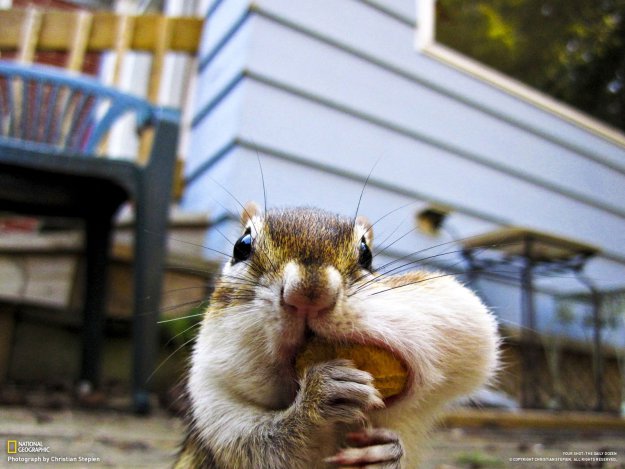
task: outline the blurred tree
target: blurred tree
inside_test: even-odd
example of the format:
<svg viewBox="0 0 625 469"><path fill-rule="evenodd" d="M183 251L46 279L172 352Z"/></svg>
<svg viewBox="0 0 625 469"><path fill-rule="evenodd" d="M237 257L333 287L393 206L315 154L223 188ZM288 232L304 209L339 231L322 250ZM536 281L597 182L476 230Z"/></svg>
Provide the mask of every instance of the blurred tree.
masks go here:
<svg viewBox="0 0 625 469"><path fill-rule="evenodd" d="M571 0L567 1L545 0L439 0L437 4L437 40L459 51L568 103L625 131L625 0Z"/></svg>

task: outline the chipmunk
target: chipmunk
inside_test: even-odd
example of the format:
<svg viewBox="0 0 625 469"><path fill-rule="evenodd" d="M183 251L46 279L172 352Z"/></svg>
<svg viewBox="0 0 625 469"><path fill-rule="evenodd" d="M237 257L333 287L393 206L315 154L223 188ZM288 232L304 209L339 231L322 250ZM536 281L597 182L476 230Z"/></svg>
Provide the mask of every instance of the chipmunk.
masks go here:
<svg viewBox="0 0 625 469"><path fill-rule="evenodd" d="M498 364L498 336L495 318L474 294L451 277L435 273L415 272L393 276L379 275L372 269L373 226L362 216L352 219L311 208L279 209L262 212L256 204L248 203L241 214L242 232L218 280L194 347L188 379L188 392L191 410L187 434L175 468L255 469L357 467L416 468L426 444L427 433L446 403L479 387L491 378ZM369 344L388 350L406 366L407 384L399 395L384 399L373 385L373 377L342 358L313 364L298 376L294 364L299 351L315 336L331 342Z"/></svg>

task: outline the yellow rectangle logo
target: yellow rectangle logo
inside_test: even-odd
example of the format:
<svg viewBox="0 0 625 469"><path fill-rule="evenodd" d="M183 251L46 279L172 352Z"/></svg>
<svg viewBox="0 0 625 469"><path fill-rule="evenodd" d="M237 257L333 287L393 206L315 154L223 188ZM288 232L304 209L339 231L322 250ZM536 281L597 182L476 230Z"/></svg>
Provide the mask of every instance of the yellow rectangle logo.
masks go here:
<svg viewBox="0 0 625 469"><path fill-rule="evenodd" d="M10 454L16 454L17 452L17 441L15 440L8 440L7 443L7 453Z"/></svg>

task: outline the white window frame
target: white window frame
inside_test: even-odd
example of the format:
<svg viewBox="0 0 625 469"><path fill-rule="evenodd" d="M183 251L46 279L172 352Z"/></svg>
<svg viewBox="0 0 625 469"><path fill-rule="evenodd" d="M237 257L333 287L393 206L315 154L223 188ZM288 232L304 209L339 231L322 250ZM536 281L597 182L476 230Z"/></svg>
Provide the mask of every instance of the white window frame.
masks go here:
<svg viewBox="0 0 625 469"><path fill-rule="evenodd" d="M478 61L460 53L436 41L436 11L435 6L436 0L416 0L417 24L415 35L415 46L418 51L431 58L446 64L460 71L480 80L552 114L556 115L564 120L620 146L625 147L625 135L621 131L602 122L521 82Z"/></svg>

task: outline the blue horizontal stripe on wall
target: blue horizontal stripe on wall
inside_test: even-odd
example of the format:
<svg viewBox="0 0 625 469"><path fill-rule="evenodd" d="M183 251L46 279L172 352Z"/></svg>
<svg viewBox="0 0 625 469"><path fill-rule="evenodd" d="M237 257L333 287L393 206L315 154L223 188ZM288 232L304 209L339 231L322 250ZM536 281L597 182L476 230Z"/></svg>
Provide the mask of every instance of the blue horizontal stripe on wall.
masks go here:
<svg viewBox="0 0 625 469"><path fill-rule="evenodd" d="M234 139L225 145L213 155L209 155L206 161L199 166L194 172L185 178L185 185L191 185L199 177L211 168L212 166L225 157L237 146L237 141L238 140Z"/></svg>
<svg viewBox="0 0 625 469"><path fill-rule="evenodd" d="M219 7L223 2L223 0L215 0L215 1L208 10L206 14L205 19L209 19Z"/></svg>
<svg viewBox="0 0 625 469"><path fill-rule="evenodd" d="M241 28L252 14L250 10L246 10L233 24L220 40L207 55L199 60L198 71L200 73L208 66L213 59Z"/></svg>
<svg viewBox="0 0 625 469"><path fill-rule="evenodd" d="M418 23L405 15L385 6L384 4L380 4L367 0L357 0L372 8L377 10L381 13L386 15L412 28L418 27Z"/></svg>
<svg viewBox="0 0 625 469"><path fill-rule="evenodd" d="M203 108L194 116L191 122L191 128L195 127L231 92L235 89L245 76L244 72L239 73L231 81L227 83L225 87Z"/></svg>

